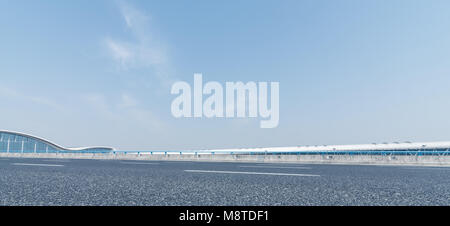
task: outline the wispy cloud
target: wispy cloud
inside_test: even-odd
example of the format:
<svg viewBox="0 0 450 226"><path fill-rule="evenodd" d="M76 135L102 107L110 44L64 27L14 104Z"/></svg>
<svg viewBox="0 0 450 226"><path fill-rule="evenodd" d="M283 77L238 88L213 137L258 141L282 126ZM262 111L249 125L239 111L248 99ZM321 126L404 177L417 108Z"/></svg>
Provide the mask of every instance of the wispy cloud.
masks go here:
<svg viewBox="0 0 450 226"><path fill-rule="evenodd" d="M125 68L129 62L133 57L132 52L129 46L126 46L126 44L119 43L108 38L106 40L105 38L105 43L110 51L111 57L116 61L120 63L121 68Z"/></svg>
<svg viewBox="0 0 450 226"><path fill-rule="evenodd" d="M122 108L135 107L140 103L135 99L135 98L128 94L124 93L121 96L121 100L118 106Z"/></svg>
<svg viewBox="0 0 450 226"><path fill-rule="evenodd" d="M28 102L42 106L45 106L51 109L62 112L65 108L51 99L47 97L39 96L28 94L22 91L18 88L14 88L6 86L0 85L0 97L5 97L9 99L10 100L18 100Z"/></svg>
<svg viewBox="0 0 450 226"><path fill-rule="evenodd" d="M146 68L151 69L153 73L161 82L165 82L169 77L168 73L169 63L164 41L158 38L158 33L151 25L149 15L139 10L127 3L120 0L117 4L126 26L129 32L129 40L121 40L111 37L104 37L104 43L111 57L117 64L119 69L124 71L142 68Z"/></svg>
<svg viewBox="0 0 450 226"><path fill-rule="evenodd" d="M110 59L115 63L117 69L125 74L134 70L140 71L146 71L148 74L148 83L141 84L145 86L149 84L158 84L159 89L170 85L172 81L170 78L170 63L166 49L166 43L161 38L156 28L152 26L152 22L150 14L135 7L124 1L117 1L117 6L124 23L127 32L126 34L128 38L120 38L108 36L103 38L103 45L109 54ZM113 122L128 126L138 126L153 130L162 128L163 124L155 115L154 112L146 108L136 96L129 92L125 92L119 95L107 96L100 94L90 94L85 96L85 99L96 113Z"/></svg>
<svg viewBox="0 0 450 226"><path fill-rule="evenodd" d="M123 125L127 125L132 127L139 126L150 130L159 129L163 127L163 123L150 110L143 108L139 102L135 98L129 94L123 93L119 101L115 100L111 100L107 98L103 95L98 93L93 93L82 96L83 98L88 105L93 111L96 114L102 118L114 123L118 123Z"/></svg>
<svg viewBox="0 0 450 226"><path fill-rule="evenodd" d="M114 112L112 110L106 100L106 99L103 95L95 93L89 93L91 94L86 94L82 96L82 100L85 101L92 110L94 112L99 115L103 118L109 120L117 120L118 118Z"/></svg>

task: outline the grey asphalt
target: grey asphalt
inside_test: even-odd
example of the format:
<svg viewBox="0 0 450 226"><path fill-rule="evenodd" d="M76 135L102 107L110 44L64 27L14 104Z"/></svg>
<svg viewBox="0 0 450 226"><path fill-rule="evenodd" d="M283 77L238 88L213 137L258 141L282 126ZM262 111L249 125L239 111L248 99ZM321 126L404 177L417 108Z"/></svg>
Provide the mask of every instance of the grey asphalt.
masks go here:
<svg viewBox="0 0 450 226"><path fill-rule="evenodd" d="M450 168L441 167L341 165L241 163L183 162L149 161L92 160L46 159L0 158L0 205L145 205L249 205L253 206L266 205L343 205L450 205Z"/></svg>

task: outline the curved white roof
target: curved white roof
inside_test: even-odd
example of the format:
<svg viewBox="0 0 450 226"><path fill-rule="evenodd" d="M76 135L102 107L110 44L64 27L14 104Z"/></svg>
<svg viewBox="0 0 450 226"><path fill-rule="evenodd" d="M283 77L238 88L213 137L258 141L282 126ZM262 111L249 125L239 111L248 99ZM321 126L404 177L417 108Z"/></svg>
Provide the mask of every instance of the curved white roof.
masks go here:
<svg viewBox="0 0 450 226"><path fill-rule="evenodd" d="M17 135L30 138L33 139L38 140L51 146L52 146L57 149L69 151L81 151L91 149L107 149L114 150L114 148L101 146L83 147L69 148L59 145L47 140L33 135L17 132L14 131L0 130L0 133L9 133L7 134Z"/></svg>

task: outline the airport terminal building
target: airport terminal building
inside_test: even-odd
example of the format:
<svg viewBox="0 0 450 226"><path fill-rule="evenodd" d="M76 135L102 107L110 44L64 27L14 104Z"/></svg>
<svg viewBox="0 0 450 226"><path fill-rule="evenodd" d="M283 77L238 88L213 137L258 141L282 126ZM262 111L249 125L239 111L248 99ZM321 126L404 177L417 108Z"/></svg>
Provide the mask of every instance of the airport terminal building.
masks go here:
<svg viewBox="0 0 450 226"><path fill-rule="evenodd" d="M214 155L215 154L240 155L414 155L418 156L423 155L441 155L450 156L450 142L432 142L422 143L402 142L384 143L378 144L374 143L370 144L348 145L321 145L305 146L283 147L255 148L212 149L206 150L159 151L141 150L142 151L122 150L116 150L110 147L89 147L67 148L42 138L23 133L0 130L0 153L94 153L115 154L119 153L126 154L160 154L164 155L173 154L180 155L189 154L193 155L204 154Z"/></svg>
<svg viewBox="0 0 450 226"><path fill-rule="evenodd" d="M91 147L69 148L63 147L47 140L34 136L22 133L7 131L0 130L0 153L110 153L115 149L108 147Z"/></svg>

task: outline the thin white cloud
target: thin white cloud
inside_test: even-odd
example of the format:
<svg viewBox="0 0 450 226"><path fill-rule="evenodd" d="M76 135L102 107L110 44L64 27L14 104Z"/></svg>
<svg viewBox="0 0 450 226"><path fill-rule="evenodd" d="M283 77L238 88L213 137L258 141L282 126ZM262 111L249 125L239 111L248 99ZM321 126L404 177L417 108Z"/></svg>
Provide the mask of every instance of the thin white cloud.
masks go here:
<svg viewBox="0 0 450 226"><path fill-rule="evenodd" d="M134 70L147 71L148 75L148 83L142 83L143 87L149 84L158 84L162 87L170 86L171 80L169 75L170 67L170 63L167 55L165 42L159 38L158 31L151 24L151 16L147 13L123 1L118 1L117 6L124 23L127 32L128 38L105 37L103 41L104 46L108 52L110 57L120 71L126 73ZM85 96L85 100L89 102L93 109L104 118L126 126L139 126L154 130L162 127L163 123L156 117L152 111L143 106L139 100L130 93L123 93L118 97L108 97L98 94L93 94Z"/></svg>
<svg viewBox="0 0 450 226"><path fill-rule="evenodd" d="M104 43L111 57L117 63L119 70L129 70L141 68L147 68L152 70L148 73L153 74L163 83L169 79L168 72L169 64L164 41L159 39L157 32L150 24L150 16L139 10L127 3L123 2L119 2L118 7L128 30L130 31L130 38L127 40L121 40L107 36L104 40Z"/></svg>
<svg viewBox="0 0 450 226"><path fill-rule="evenodd" d="M114 113L107 102L105 97L100 94L93 93L89 94L83 95L82 99L86 102L88 103L88 104L95 113L100 115L102 118L110 120L117 120L116 114Z"/></svg>
<svg viewBox="0 0 450 226"><path fill-rule="evenodd" d="M137 36L141 36L143 35L145 36L147 32L142 33L144 34L139 33L147 30L148 23L149 25L150 16L140 11L134 7L127 3L123 1L119 1L118 4L119 9L125 21L128 28L132 29L132 31L136 33Z"/></svg>
<svg viewBox="0 0 450 226"><path fill-rule="evenodd" d="M123 108L136 107L138 105L138 101L135 98L128 94L124 93L123 93L121 97L121 102L119 103L119 107Z"/></svg>
<svg viewBox="0 0 450 226"><path fill-rule="evenodd" d="M125 45L117 42L110 39L105 39L105 42L108 48L113 59L120 63L121 67L125 67L133 56L132 55L131 49Z"/></svg>
<svg viewBox="0 0 450 226"><path fill-rule="evenodd" d="M104 95L96 93L91 93L83 96L83 98L88 105L92 109L94 113L98 115L101 119L105 119L116 124L120 124L131 128L137 126L151 130L163 128L163 124L150 110L142 108L142 107L136 99L129 94L122 94L122 95L118 104L113 104L118 101L109 101Z"/></svg>
<svg viewBox="0 0 450 226"><path fill-rule="evenodd" d="M28 102L36 104L41 106L45 106L58 111L64 111L65 108L51 99L46 97L33 95L28 94L22 91L17 88L13 88L5 86L0 86L0 96L8 98L10 100L19 100Z"/></svg>

